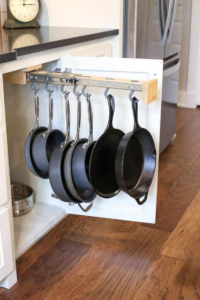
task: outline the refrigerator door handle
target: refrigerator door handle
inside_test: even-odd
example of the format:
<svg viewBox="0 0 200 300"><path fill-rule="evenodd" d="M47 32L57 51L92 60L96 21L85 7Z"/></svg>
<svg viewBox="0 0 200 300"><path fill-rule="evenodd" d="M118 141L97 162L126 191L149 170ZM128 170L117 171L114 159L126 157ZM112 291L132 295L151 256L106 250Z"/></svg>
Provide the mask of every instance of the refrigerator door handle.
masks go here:
<svg viewBox="0 0 200 300"><path fill-rule="evenodd" d="M172 18L169 30L167 41L167 43L170 43L171 41L171 39L173 31L175 21L176 17L176 13L178 2L178 0L174 0L174 4L173 9Z"/></svg>
<svg viewBox="0 0 200 300"><path fill-rule="evenodd" d="M162 40L162 45L165 45L166 41L169 28L171 20L172 11L173 5L173 0L170 0L168 10L167 18L165 26L165 28Z"/></svg>
<svg viewBox="0 0 200 300"><path fill-rule="evenodd" d="M161 43L162 43L163 33L162 16L162 13L161 8L162 10L161 5L161 1L163 0L158 0L158 14L159 24L160 38Z"/></svg>
<svg viewBox="0 0 200 300"><path fill-rule="evenodd" d="M171 66L165 68L165 62L164 64L163 77L167 77L173 74L179 70L180 68L180 58L177 59L176 57L176 63L172 65L169 65Z"/></svg>

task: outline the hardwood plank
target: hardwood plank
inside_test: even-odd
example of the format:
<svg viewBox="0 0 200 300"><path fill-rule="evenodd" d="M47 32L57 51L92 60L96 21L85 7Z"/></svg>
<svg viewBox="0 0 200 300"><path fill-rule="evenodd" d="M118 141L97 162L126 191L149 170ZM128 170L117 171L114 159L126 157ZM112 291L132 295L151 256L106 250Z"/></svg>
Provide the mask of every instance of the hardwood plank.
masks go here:
<svg viewBox="0 0 200 300"><path fill-rule="evenodd" d="M132 236L134 236L135 231L140 225L140 223L117 220L89 217L83 217L83 216L77 220L75 225L65 234L62 236L65 238L92 245L99 240L101 240L118 244L126 243L130 242Z"/></svg>
<svg viewBox="0 0 200 300"><path fill-rule="evenodd" d="M126 247L120 251L106 270L92 286L84 297L84 299L96 299L94 300L102 299L117 300L115 299L126 300L131 298L141 279L149 268L158 254L163 244L166 240L169 235L169 233L140 226L136 231L133 238L131 243Z"/></svg>
<svg viewBox="0 0 200 300"><path fill-rule="evenodd" d="M158 194L157 217L155 225L143 224L145 226L170 232L172 232L177 225L181 218L199 190L200 174L200 155L199 151L200 147L200 139L199 135L200 121L200 109L185 125L184 125L178 130L177 137L173 146L168 147L160 156L160 165L158 183Z"/></svg>
<svg viewBox="0 0 200 300"><path fill-rule="evenodd" d="M61 238L55 246L41 256L28 270L18 277L18 282L11 289L6 291L1 295L6 299L20 300L29 298L33 300L36 299L43 299L49 290L65 276L69 271L89 250L90 246Z"/></svg>
<svg viewBox="0 0 200 300"><path fill-rule="evenodd" d="M83 298L90 286L92 286L94 283L107 267L111 264L113 259L122 247L119 245L109 243L100 241L98 241L83 257L59 283L46 295L45 300L62 299L72 299L74 300Z"/></svg>
<svg viewBox="0 0 200 300"><path fill-rule="evenodd" d="M177 130L176 138L174 141L173 145L166 148L161 155L162 158L169 158L167 159L176 158L180 158L188 160L190 160L194 158L194 154L198 155L197 149L195 149L191 148L191 145L194 145L195 140L199 140L199 136L200 116L200 109L196 109L194 115L182 126L181 126L179 130Z"/></svg>
<svg viewBox="0 0 200 300"><path fill-rule="evenodd" d="M194 115L196 110L195 109L191 109L181 108L179 107L177 110L177 115L176 128L176 132L181 127Z"/></svg>
<svg viewBox="0 0 200 300"><path fill-rule="evenodd" d="M186 260L193 246L200 235L200 191L187 210L177 226L166 242L161 252L162 255L167 255L167 256L179 259Z"/></svg>
<svg viewBox="0 0 200 300"><path fill-rule="evenodd" d="M62 236L62 235L75 226L76 222L78 222L79 216L75 216L69 215L58 224L41 239L27 251L21 256L17 259L17 270L18 276L19 276L25 272L37 259L45 253L57 243Z"/></svg>
<svg viewBox="0 0 200 300"><path fill-rule="evenodd" d="M177 299L183 300L181 299L199 300L200 298L200 239L198 239L193 248L180 273L177 278L166 300Z"/></svg>
<svg viewBox="0 0 200 300"><path fill-rule="evenodd" d="M184 263L183 261L168 257L160 255L154 262L145 275L141 280L139 285L135 293L131 299L138 300L144 299L142 300L152 299L161 300L166 298L170 291ZM175 297L170 299L176 299Z"/></svg>

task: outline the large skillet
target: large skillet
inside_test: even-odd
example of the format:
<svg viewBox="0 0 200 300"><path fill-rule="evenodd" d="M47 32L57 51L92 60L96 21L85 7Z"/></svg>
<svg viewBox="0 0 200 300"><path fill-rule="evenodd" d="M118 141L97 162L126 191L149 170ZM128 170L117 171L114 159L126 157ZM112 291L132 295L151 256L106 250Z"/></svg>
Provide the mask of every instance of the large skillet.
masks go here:
<svg viewBox="0 0 200 300"><path fill-rule="evenodd" d="M52 130L53 112L53 95L52 97L53 90L48 90L46 85L46 90L48 91L49 95L49 125L48 130L42 133L37 135L33 142L32 151L33 159L37 168L44 172L49 172L49 161L53 150L65 140L65 136L64 133L59 130L56 129Z"/></svg>
<svg viewBox="0 0 200 300"><path fill-rule="evenodd" d="M116 161L115 164L117 181L120 188L125 192L136 200L139 205L141 205L147 200L148 192L154 176L156 165L156 150L155 146L154 141L149 131L145 129L140 127L138 121L138 101L134 96L131 100L133 113L135 122L134 123L134 130L125 135L122 139L119 145L116 157ZM139 199L144 198L141 200Z"/></svg>
<svg viewBox="0 0 200 300"><path fill-rule="evenodd" d="M32 82L31 86L34 91L35 97L35 111L36 119L34 128L29 134L27 138L25 143L24 152L26 163L30 171L36 176L46 179L48 178L48 173L46 172L44 172L37 168L33 159L32 152L32 148L33 142L37 135L43 133L47 130L47 127L39 127L39 98L38 93L39 89L35 87L33 87L33 83Z"/></svg>
<svg viewBox="0 0 200 300"><path fill-rule="evenodd" d="M90 159L89 170L90 181L96 193L100 196L104 198L109 198L114 196L118 194L121 190L117 182L115 172L115 159L117 151L118 146L124 134L121 130L115 129L113 126L113 119L115 107L114 97L112 95L108 95L107 98L109 109L109 120L105 131L94 145Z"/></svg>
<svg viewBox="0 0 200 300"><path fill-rule="evenodd" d="M65 155L73 141L69 141L70 137L70 113L69 96L69 92L65 91L63 87L62 88L62 92L63 92L65 96L66 110L66 126L67 130L66 137L65 141L54 150L51 156L49 164L49 178L51 186L54 192L59 199L65 202L71 202L80 203L80 201L79 201L72 196L69 191L65 182L64 175L63 167Z"/></svg>
<svg viewBox="0 0 200 300"><path fill-rule="evenodd" d="M84 202L92 202L96 196L96 194L93 190L85 189L79 189L76 185L74 181L73 174L72 169L73 171L73 165L72 167L74 153L79 145L83 146L84 144L88 142L88 140L83 138L81 140L79 137L81 118L81 103L80 98L82 94L78 93L76 93L76 88L77 86L74 87L74 92L77 97L77 130L75 140L70 146L66 154L64 161L64 176L67 187L71 194L78 200Z"/></svg>

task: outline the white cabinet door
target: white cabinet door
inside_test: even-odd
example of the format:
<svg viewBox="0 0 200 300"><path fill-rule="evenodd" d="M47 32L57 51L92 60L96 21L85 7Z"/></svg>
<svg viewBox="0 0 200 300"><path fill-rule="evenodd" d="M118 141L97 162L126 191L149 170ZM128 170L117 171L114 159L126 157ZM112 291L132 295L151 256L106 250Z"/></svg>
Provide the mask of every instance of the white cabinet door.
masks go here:
<svg viewBox="0 0 200 300"><path fill-rule="evenodd" d="M90 75L107 77L108 78L116 78L136 80L149 80L154 78L158 78L158 97L156 101L147 106L142 103L142 93L134 93L139 99L139 121L142 127L147 128L151 133L156 144L157 154L159 153L160 127L161 105L163 61L159 60L126 59L114 58L102 58L68 57L70 56L61 58L61 67L63 71L66 68L71 69L73 73L78 73L90 76ZM156 171L153 182L150 189L147 202L143 205L139 206L136 201L121 191L117 196L109 199L105 199L98 197L94 200L93 208L85 214L80 209L77 205L69 206L67 212L74 214L82 214L91 216L152 223L155 223L156 211L157 190L158 168L158 163L159 155L157 155L157 164ZM129 91L114 90L110 89L110 93L115 97L115 108L114 126L122 130L126 133L133 130L133 118L131 104L128 97ZM93 109L94 129L94 140L97 140L104 131L108 120L108 108L107 101L104 97L104 88L94 88L88 87L86 91L92 94L91 100ZM86 100L82 98L82 114L81 137L88 137L88 128ZM71 111L71 137L74 139L76 127L76 100L72 92L69 99L73 99ZM77 90L82 89L78 87Z"/></svg>
<svg viewBox="0 0 200 300"><path fill-rule="evenodd" d="M6 172L5 155L5 143L6 143L3 135L3 131L1 129L0 131L0 171L1 169L0 176L0 206L1 206L8 201L7 188L6 181L7 175L6 177Z"/></svg>
<svg viewBox="0 0 200 300"><path fill-rule="evenodd" d="M12 253L11 234L10 227L9 213L8 208L2 208L4 207L0 208L0 282L14 270L13 256Z"/></svg>

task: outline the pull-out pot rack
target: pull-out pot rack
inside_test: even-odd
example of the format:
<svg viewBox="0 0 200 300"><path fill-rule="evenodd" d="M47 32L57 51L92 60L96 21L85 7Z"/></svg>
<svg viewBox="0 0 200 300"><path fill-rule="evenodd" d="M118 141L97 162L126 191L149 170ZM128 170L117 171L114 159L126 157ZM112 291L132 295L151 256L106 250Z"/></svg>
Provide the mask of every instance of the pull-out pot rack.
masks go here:
<svg viewBox="0 0 200 300"><path fill-rule="evenodd" d="M26 78L27 82L44 83L49 83L57 85L61 85L72 86L76 85L96 87L108 88L124 90L128 90L138 92L142 92L142 99L144 104L147 105L156 100L157 98L157 87L158 83L157 79L152 79L148 81L141 81L131 80L99 77L89 76L85 76L80 74L76 74L64 72L57 72L37 71L32 72L26 72Z"/></svg>

